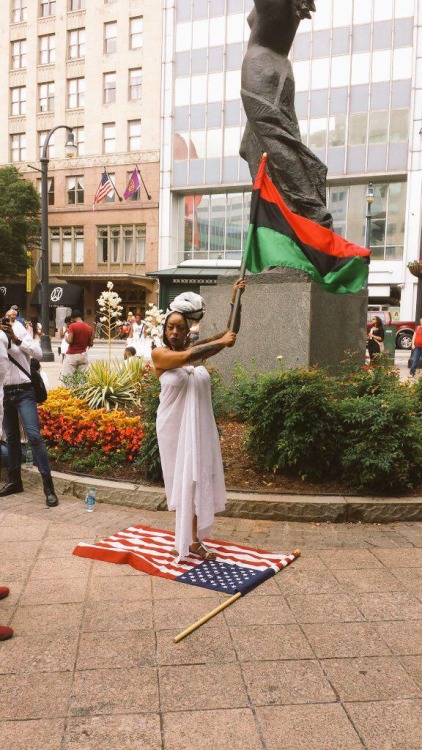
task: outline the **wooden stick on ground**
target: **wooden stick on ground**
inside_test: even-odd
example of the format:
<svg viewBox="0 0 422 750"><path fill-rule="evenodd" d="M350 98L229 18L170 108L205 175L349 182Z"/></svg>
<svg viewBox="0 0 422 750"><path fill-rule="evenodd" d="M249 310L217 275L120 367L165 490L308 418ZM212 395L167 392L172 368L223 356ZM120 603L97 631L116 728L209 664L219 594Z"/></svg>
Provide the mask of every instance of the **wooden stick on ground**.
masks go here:
<svg viewBox="0 0 422 750"><path fill-rule="evenodd" d="M221 604L219 606L192 625L182 632L177 635L173 640L174 643L177 643L185 637L201 626L224 609L242 596L241 592L237 592L237 593Z"/></svg>

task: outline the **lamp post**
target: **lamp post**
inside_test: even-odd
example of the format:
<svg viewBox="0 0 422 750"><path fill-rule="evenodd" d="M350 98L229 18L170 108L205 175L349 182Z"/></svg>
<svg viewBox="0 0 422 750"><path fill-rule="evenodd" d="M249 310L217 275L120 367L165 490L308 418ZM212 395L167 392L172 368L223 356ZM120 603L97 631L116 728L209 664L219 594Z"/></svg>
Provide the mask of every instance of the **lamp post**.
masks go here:
<svg viewBox="0 0 422 750"><path fill-rule="evenodd" d="M66 155L70 157L75 155L76 151L76 146L74 142L74 135L71 127L64 125L58 125L50 130L44 141L42 155L40 160L41 164L41 269L42 273L41 282L41 318L44 331L44 335L41 338L41 347L43 354L42 360L50 362L54 361L54 354L51 347L51 341L49 333L49 259L48 236L48 167L49 159L47 155L47 151L50 139L54 132L61 128L65 128L68 133L68 137L66 145Z"/></svg>
<svg viewBox="0 0 422 750"><path fill-rule="evenodd" d="M366 198L367 209L366 212L366 219L365 242L365 247L370 249L371 243L372 219L372 212L371 208L374 201L374 195L373 184L370 182L367 187Z"/></svg>

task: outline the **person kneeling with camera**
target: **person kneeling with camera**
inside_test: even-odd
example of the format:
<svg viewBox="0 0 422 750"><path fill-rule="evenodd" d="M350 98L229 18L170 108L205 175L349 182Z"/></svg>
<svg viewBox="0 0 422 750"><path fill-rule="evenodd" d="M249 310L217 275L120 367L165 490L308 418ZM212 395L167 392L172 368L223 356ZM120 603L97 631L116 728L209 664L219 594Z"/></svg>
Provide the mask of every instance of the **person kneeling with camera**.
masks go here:
<svg viewBox="0 0 422 750"><path fill-rule="evenodd" d="M4 382L4 397L3 401L4 413L3 425L8 447L8 481L0 490L0 497L23 492L21 472L21 452L19 422L20 418L33 453L34 461L42 477L47 507L58 506L58 499L55 493L47 451L41 435L34 389L31 380L31 357L39 361L42 359L42 351L38 341L33 339L22 324L15 320L12 325L10 318L6 317L1 320L0 328L8 337L8 362Z"/></svg>

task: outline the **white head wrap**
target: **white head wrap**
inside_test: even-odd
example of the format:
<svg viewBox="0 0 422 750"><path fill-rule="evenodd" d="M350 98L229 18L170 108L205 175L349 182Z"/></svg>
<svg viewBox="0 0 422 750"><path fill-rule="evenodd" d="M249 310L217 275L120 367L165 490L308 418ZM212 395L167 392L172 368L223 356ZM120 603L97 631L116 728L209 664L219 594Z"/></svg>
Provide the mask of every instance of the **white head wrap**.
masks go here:
<svg viewBox="0 0 422 750"><path fill-rule="evenodd" d="M179 295L170 303L167 315L171 312L179 312L184 314L188 319L198 321L202 319L205 311L205 304L203 298L198 294L191 292L184 292Z"/></svg>

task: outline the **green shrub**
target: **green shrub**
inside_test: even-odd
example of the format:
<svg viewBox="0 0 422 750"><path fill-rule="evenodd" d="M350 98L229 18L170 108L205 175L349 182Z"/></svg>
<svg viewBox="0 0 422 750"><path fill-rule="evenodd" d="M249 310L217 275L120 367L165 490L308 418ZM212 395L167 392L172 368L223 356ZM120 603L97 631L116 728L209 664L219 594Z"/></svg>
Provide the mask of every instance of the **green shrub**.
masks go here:
<svg viewBox="0 0 422 750"><path fill-rule="evenodd" d="M338 403L339 418L341 427L340 464L342 478L351 486L359 490L380 491L403 491L413 488L422 477L422 429L420 419L412 405L411 399L407 389L402 388L400 392L378 395L366 395L359 398L348 398Z"/></svg>
<svg viewBox="0 0 422 750"><path fill-rule="evenodd" d="M60 379L63 383L65 387L72 391L85 384L87 380L88 374L86 370L80 370L68 375L61 375Z"/></svg>
<svg viewBox="0 0 422 750"><path fill-rule="evenodd" d="M142 447L135 461L135 465L139 467L144 476L154 481L162 481L162 474L159 450L156 429L156 416L159 403L160 387L160 383L152 368L145 368L142 379L140 408L144 432L142 442Z"/></svg>
<svg viewBox="0 0 422 750"><path fill-rule="evenodd" d="M399 391L401 387L398 370L391 363L391 358L387 355L381 354L376 357L373 365L362 365L359 356L353 352L347 352L346 358L341 363L338 376L333 378L333 392L337 398L360 397L366 395L386 394Z"/></svg>
<svg viewBox="0 0 422 750"><path fill-rule="evenodd" d="M136 402L137 394L137 388L134 383L132 370L121 363L110 364L104 361L96 361L91 363L86 373L86 381L73 388L74 394L79 398L85 399L93 410L102 408L111 409L124 408L132 405Z"/></svg>
<svg viewBox="0 0 422 750"><path fill-rule="evenodd" d="M250 453L265 470L288 472L316 481L331 475L337 463L337 428L335 403L332 397L330 380L323 371L316 370L294 369L275 375L262 376L251 399L248 414L249 431L247 445Z"/></svg>
<svg viewBox="0 0 422 750"><path fill-rule="evenodd" d="M236 364L233 369L233 379L230 397L231 409L232 411L240 421L247 421L249 413L254 403L259 383L266 377L262 374L250 373L241 364Z"/></svg>
<svg viewBox="0 0 422 750"><path fill-rule="evenodd" d="M230 415L232 405L231 402L231 395L229 389L223 384L219 370L210 365L207 365L207 369L210 375L211 381L211 393L213 410L215 418L218 419L226 417Z"/></svg>

